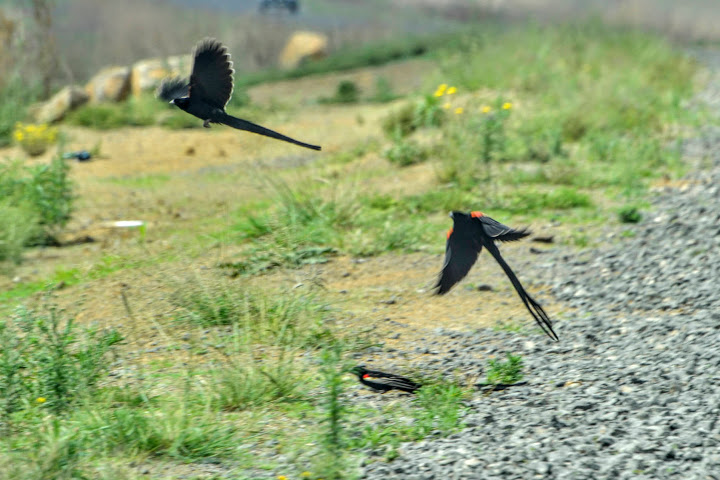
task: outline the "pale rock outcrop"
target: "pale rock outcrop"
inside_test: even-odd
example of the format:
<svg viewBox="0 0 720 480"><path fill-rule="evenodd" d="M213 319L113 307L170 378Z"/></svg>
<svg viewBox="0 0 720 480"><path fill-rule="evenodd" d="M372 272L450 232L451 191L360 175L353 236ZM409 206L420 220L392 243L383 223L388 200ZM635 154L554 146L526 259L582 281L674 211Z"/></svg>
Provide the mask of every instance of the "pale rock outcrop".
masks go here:
<svg viewBox="0 0 720 480"><path fill-rule="evenodd" d="M171 76L180 76L185 77L189 76L192 64L192 58L188 55L174 56L164 58L159 58L147 59L136 62L131 68L130 81L130 90L133 96L139 96L142 92L155 90L159 85L163 78Z"/></svg>
<svg viewBox="0 0 720 480"><path fill-rule="evenodd" d="M86 84L85 89L90 99L90 101L94 103L106 101L112 101L117 102L125 100L128 96L130 92L130 68L119 66L105 68L101 70Z"/></svg>
<svg viewBox="0 0 720 480"><path fill-rule="evenodd" d="M327 36L320 33L305 31L298 31L293 33L283 50L280 56L279 63L282 68L290 69L295 68L307 60L315 60L323 58L328 55L328 47L329 41Z"/></svg>
<svg viewBox="0 0 720 480"><path fill-rule="evenodd" d="M69 112L84 104L89 100L89 96L86 91L82 87L71 85L63 88L47 101L38 106L35 112L35 120L40 123L52 123L60 120Z"/></svg>

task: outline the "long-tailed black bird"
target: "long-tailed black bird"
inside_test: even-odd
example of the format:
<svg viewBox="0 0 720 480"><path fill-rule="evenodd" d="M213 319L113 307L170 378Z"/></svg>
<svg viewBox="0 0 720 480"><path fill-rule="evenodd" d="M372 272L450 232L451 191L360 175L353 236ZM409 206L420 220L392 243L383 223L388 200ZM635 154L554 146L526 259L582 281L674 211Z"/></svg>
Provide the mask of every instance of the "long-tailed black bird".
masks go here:
<svg viewBox="0 0 720 480"><path fill-rule="evenodd" d="M557 341L558 338L552 327L552 323L543 308L527 293L514 273L502 257L495 241L516 241L531 234L526 229L516 230L500 223L480 212L472 212L468 214L463 212L453 211L449 214L453 220L454 226L448 231L444 264L435 288L438 295L445 294L458 282L465 277L476 261L481 250L484 246L500 265L511 282L526 307L543 331L552 339Z"/></svg>
<svg viewBox="0 0 720 480"><path fill-rule="evenodd" d="M375 390L379 390L383 394L390 390L395 389L411 393L413 393L422 386L407 378L398 375L372 370L367 369L363 366L356 366L350 371L358 376L359 381L363 384Z"/></svg>
<svg viewBox="0 0 720 480"><path fill-rule="evenodd" d="M229 115L225 111L225 107L233 92L233 75L234 71L227 48L215 39L207 38L197 44L194 50L194 62L192 72L189 80L180 78L168 78L163 80L158 89L157 96L177 106L181 109L203 120L203 126L209 128L211 123L217 123L295 144L310 149L321 150L320 146L304 143L254 123Z"/></svg>

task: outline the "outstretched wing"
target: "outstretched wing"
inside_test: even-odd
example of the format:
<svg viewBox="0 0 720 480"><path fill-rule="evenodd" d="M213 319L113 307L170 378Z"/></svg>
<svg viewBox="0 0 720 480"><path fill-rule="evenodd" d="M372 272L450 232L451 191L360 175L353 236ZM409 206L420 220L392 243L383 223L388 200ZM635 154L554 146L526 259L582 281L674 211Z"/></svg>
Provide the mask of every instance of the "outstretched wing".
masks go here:
<svg viewBox="0 0 720 480"><path fill-rule="evenodd" d="M484 216L475 217L481 224L486 235L496 240L505 242L510 241L516 241L529 235L531 232L526 229L517 230L507 226L489 217L482 215Z"/></svg>
<svg viewBox="0 0 720 480"><path fill-rule="evenodd" d="M156 95L159 98L168 102L183 97L188 96L189 92L189 85L188 80L178 77L174 77L172 78L167 78L163 79L157 90Z"/></svg>
<svg viewBox="0 0 720 480"><path fill-rule="evenodd" d="M457 231L457 229L451 229L448 233L446 245L446 250L444 264L437 283L434 288L436 289L436 294L441 295L446 293L458 282L466 276L476 261L481 250L482 246L477 240L473 238L472 232Z"/></svg>
<svg viewBox="0 0 720 480"><path fill-rule="evenodd" d="M233 65L226 47L216 40L211 38L203 39L195 48L193 68L190 79L190 95L193 100L199 100L219 109L224 109L233 92Z"/></svg>

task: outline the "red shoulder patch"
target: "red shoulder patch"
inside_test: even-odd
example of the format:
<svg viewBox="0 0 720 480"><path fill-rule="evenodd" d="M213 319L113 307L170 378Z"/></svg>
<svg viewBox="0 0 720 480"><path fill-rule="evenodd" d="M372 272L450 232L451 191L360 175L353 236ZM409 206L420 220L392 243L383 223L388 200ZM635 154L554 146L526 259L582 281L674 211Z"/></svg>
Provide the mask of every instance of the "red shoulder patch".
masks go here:
<svg viewBox="0 0 720 480"><path fill-rule="evenodd" d="M447 233L446 237L448 238L446 239L449 239L453 232L453 228L450 228Z"/></svg>
<svg viewBox="0 0 720 480"><path fill-rule="evenodd" d="M366 374L363 375L363 377L364 379L371 378L371 375L370 375L366 373Z"/></svg>
<svg viewBox="0 0 720 480"><path fill-rule="evenodd" d="M485 216L484 213L483 213L479 211L474 211L472 212L471 213L471 217L474 218L479 218Z"/></svg>

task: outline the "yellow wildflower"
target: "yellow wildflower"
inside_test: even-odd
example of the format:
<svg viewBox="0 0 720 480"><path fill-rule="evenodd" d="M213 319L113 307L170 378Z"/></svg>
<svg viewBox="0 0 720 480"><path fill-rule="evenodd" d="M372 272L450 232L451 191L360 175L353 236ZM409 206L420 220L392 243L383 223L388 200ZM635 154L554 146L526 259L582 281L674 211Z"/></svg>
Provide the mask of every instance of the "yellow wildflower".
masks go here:
<svg viewBox="0 0 720 480"><path fill-rule="evenodd" d="M446 102L443 106L444 109L448 109L451 108L451 104L448 102Z"/></svg>
<svg viewBox="0 0 720 480"><path fill-rule="evenodd" d="M306 478L310 477L312 475L311 472L307 471L305 471L300 474L301 477Z"/></svg>
<svg viewBox="0 0 720 480"><path fill-rule="evenodd" d="M287 477L283 475L279 475L275 478L277 478L277 480L287 480Z"/></svg>
<svg viewBox="0 0 720 480"><path fill-rule="evenodd" d="M451 95L456 93L457 91L456 87L452 86L448 88L446 93L448 94L446 95Z"/></svg>
<svg viewBox="0 0 720 480"><path fill-rule="evenodd" d="M448 86L446 86L448 85L443 83L438 86L434 94L435 97L440 97L444 95Z"/></svg>
<svg viewBox="0 0 720 480"><path fill-rule="evenodd" d="M463 107L457 107L455 110L455 114L462 114L464 110Z"/></svg>
<svg viewBox="0 0 720 480"><path fill-rule="evenodd" d="M508 102L505 102L502 106L502 107L504 110L508 110L512 108L512 103Z"/></svg>
<svg viewBox="0 0 720 480"><path fill-rule="evenodd" d="M25 129L27 133L31 133L36 131L36 126L32 124L29 124Z"/></svg>
<svg viewBox="0 0 720 480"><path fill-rule="evenodd" d="M24 134L20 131L18 130L14 132L15 139L19 142L20 142L23 140L24 136Z"/></svg>
<svg viewBox="0 0 720 480"><path fill-rule="evenodd" d="M36 402L41 404L46 402L46 398L44 397L38 397L36 400Z"/></svg>
<svg viewBox="0 0 720 480"><path fill-rule="evenodd" d="M489 106L486 105L481 108L481 112L484 114L487 114L491 112L492 108Z"/></svg>

